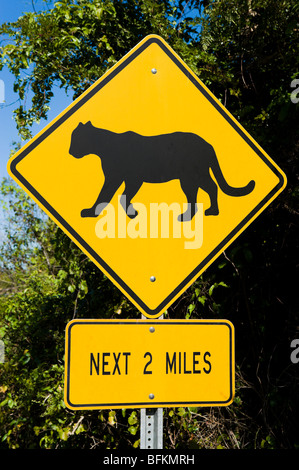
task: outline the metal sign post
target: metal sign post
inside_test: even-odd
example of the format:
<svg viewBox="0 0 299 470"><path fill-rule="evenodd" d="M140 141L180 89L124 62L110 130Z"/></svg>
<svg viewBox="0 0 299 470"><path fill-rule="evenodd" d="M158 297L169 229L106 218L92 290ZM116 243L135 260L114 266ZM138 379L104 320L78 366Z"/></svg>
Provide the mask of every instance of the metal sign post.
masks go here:
<svg viewBox="0 0 299 470"><path fill-rule="evenodd" d="M153 409L150 408L146 409L142 408L140 416L140 449L163 449L163 408L159 408Z"/></svg>
<svg viewBox="0 0 299 470"><path fill-rule="evenodd" d="M143 408L140 411L140 449L163 449L163 408L147 408L149 409ZM142 320L148 317L141 315ZM163 315L162 315L157 319L163 319Z"/></svg>

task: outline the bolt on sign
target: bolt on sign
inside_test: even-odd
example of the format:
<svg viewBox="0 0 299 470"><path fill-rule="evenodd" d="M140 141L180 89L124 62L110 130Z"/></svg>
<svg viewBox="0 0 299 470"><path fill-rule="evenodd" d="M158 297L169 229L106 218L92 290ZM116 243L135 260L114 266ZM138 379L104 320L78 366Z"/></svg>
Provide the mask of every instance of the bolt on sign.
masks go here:
<svg viewBox="0 0 299 470"><path fill-rule="evenodd" d="M168 407L177 406L227 406L233 401L234 393L234 326L227 320L148 320L74 320L68 323L66 330L65 389L65 404L69 409L142 408Z"/></svg>
<svg viewBox="0 0 299 470"><path fill-rule="evenodd" d="M21 186L119 288L147 318L158 318L273 200L286 186L286 177L275 163L167 44L162 38L151 34L145 38L14 156L8 163L8 172Z"/></svg>

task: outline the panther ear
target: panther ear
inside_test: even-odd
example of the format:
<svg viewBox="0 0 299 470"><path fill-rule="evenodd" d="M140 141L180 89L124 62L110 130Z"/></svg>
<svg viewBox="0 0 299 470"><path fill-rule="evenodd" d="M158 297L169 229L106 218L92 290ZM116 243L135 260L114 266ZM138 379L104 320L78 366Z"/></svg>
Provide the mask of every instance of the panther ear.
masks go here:
<svg viewBox="0 0 299 470"><path fill-rule="evenodd" d="M84 124L81 122L79 122L78 127L92 126L91 121L89 121L85 124Z"/></svg>

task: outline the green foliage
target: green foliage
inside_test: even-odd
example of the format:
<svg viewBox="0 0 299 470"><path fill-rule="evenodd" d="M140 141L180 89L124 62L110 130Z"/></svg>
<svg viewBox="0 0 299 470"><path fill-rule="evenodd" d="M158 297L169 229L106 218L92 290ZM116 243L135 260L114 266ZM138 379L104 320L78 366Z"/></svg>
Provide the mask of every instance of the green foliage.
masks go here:
<svg viewBox="0 0 299 470"><path fill-rule="evenodd" d="M298 118L298 108L291 103L290 98L291 89L290 85L292 78L298 71L298 56L297 52L298 44L298 2L294 0L242 0L237 2L233 0L219 0L211 2L206 11L206 16L203 22L202 43L204 51L214 59L214 64L210 58L210 67L205 64L201 67L203 81L207 84L206 77L211 83L211 88L232 113L258 141L261 146L266 146L267 151L274 150L277 145L286 145L289 141L289 136L296 133L296 127L295 123Z"/></svg>
<svg viewBox="0 0 299 470"><path fill-rule="evenodd" d="M186 448L295 448L299 446L296 417L298 413L298 365L290 364L289 345L298 333L297 271L295 257L298 252L298 169L296 156L298 152L298 106L290 101L290 83L298 71L297 36L298 3L293 0L189 1L141 0L63 0L47 3L50 7L42 12L25 14L14 23L2 25L0 31L7 40L1 48L0 68L7 65L15 76L15 90L19 93L21 105L15 112L16 123L23 140L29 137L31 124L45 117L56 85L71 91L78 96L147 34L156 33L163 37L285 171L289 182L286 190L207 270L165 313L165 318L227 318L234 324L236 332L236 395L233 404L226 408L177 408L164 410L164 447L169 449ZM5 344L5 363L0 365L0 448L76 448L119 449L139 446L139 410L69 411L63 402L64 334L66 323L74 318L135 318L141 315L114 286L53 222L48 219L26 195L9 180L3 180L0 191L5 219L4 233L0 253L0 338ZM25 105L29 89L34 93L28 110Z"/></svg>
<svg viewBox="0 0 299 470"><path fill-rule="evenodd" d="M29 87L33 93L31 109L26 110L23 104L14 112L18 129L25 140L31 135L29 129L33 122L46 117L53 91L54 84L74 91L74 97L78 96L121 58L146 35L152 33L159 34L179 46L184 47L183 39L179 38L167 17L172 11L171 3L161 0L128 0L124 3L120 0L63 0L54 3L53 8L37 14L28 12L14 23L4 24L0 29L0 33L12 41L2 47L2 65L5 64L16 77L14 91L18 92L22 101Z"/></svg>

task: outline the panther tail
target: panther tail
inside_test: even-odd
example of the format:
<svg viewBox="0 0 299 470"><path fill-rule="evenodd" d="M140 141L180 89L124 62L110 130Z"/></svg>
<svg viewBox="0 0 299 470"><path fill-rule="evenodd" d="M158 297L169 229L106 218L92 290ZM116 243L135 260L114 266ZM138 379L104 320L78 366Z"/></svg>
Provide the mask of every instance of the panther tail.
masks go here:
<svg viewBox="0 0 299 470"><path fill-rule="evenodd" d="M246 195L252 192L255 186L255 181L251 180L248 184L243 187L233 187L228 184L224 177L217 158L215 153L211 166L212 171L220 188L223 192L229 196L237 197Z"/></svg>

